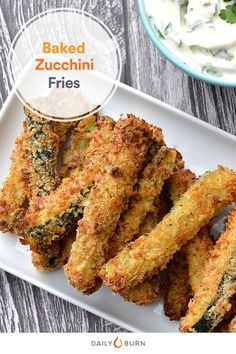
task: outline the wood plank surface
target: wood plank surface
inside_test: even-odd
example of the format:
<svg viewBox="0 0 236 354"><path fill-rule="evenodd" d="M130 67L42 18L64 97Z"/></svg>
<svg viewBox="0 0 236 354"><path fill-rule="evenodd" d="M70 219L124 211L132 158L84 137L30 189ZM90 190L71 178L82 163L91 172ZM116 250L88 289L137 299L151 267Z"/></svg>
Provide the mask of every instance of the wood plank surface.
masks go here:
<svg viewBox="0 0 236 354"><path fill-rule="evenodd" d="M24 23L37 14L50 8L65 7L71 7L82 8L98 17L105 22L118 39L122 52L123 68L122 81L169 104L223 129L235 135L235 114L236 108L235 89L230 89L211 86L189 77L164 59L158 52L147 36L140 19L136 0L0 0L0 108L8 96L11 87L6 68L8 51L12 40ZM123 329L111 323L29 284L3 271L0 271L0 332L123 332Z"/></svg>

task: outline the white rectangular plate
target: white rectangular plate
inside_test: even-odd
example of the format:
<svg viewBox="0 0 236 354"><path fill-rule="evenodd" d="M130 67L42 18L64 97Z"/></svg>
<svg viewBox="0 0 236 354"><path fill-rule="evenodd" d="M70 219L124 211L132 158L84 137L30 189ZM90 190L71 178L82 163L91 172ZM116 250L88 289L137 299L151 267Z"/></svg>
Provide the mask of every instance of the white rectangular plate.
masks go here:
<svg viewBox="0 0 236 354"><path fill-rule="evenodd" d="M148 122L160 126L163 130L166 142L169 146L177 148L182 154L187 166L198 174L202 173L207 170L215 169L219 163L236 170L236 161L235 157L236 147L236 138L229 134L169 106L153 98L124 85L120 84L114 96L103 112L116 118L122 113L132 113L144 118ZM170 322L164 315L161 302L147 307L139 307L133 304L124 302L122 298L114 294L104 287L93 295L84 296L79 293L68 284L62 271L58 271L47 274L38 273L33 267L29 256L25 250L14 237L5 234L0 236L0 267L5 270L25 280L97 315L105 318L131 331L138 332L178 332L178 322ZM10 157L16 136L20 133L23 119L23 106L13 92L5 103L0 115L0 140L1 144L0 155L0 184L7 175L10 164Z"/></svg>

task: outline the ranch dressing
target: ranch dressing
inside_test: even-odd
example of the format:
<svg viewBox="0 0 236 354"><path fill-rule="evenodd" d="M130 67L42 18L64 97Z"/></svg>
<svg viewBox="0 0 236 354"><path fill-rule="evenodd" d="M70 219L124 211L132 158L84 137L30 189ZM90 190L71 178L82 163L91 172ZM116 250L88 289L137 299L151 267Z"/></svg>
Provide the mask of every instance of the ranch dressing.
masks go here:
<svg viewBox="0 0 236 354"><path fill-rule="evenodd" d="M147 14L157 35L171 52L182 61L195 69L214 76L227 78L227 80L236 81L236 24L230 24L223 20L219 16L220 10L224 9L226 6L234 3L234 1L212 0L144 0Z"/></svg>

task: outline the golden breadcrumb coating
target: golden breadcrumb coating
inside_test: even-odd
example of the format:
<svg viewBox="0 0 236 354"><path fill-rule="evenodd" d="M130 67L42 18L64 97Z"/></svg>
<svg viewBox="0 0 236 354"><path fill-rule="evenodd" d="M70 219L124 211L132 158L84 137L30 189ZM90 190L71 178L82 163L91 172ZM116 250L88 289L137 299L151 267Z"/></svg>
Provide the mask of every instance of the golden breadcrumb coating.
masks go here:
<svg viewBox="0 0 236 354"><path fill-rule="evenodd" d="M185 315L191 295L191 287L189 283L188 269L188 265L185 254L181 249L180 251L176 253L174 257L168 264L162 275L162 282L164 286L164 311L166 316L173 320L178 321L181 317Z"/></svg>
<svg viewBox="0 0 236 354"><path fill-rule="evenodd" d="M205 225L224 207L233 200L236 186L236 174L232 171L226 168L219 166L215 171L206 173L196 182L191 186L175 204L171 210L156 227L155 229L148 234L140 237L126 246L118 255L105 264L102 268L100 274L105 284L115 291L124 291L140 282L145 278L153 275L159 270L164 269L167 263L180 248L198 233L201 227Z"/></svg>
<svg viewBox="0 0 236 354"><path fill-rule="evenodd" d="M132 288L123 293L121 291L120 295L127 301L135 303L138 305L147 305L159 300L161 299L162 293L163 288L160 282L160 275L156 274L150 278L143 281ZM169 211L171 207L170 200L166 188L164 187L160 195L155 199L153 207L155 210L147 214L140 228L140 235L150 232L162 219Z"/></svg>
<svg viewBox="0 0 236 354"><path fill-rule="evenodd" d="M236 262L235 258L236 246L236 209L231 211L229 216L226 230L219 238L210 254L210 256L205 268L203 277L193 299L189 304L189 308L186 316L182 319L180 328L182 332L210 332L217 326L231 308L230 300L235 293L236 289Z"/></svg>
<svg viewBox="0 0 236 354"><path fill-rule="evenodd" d="M73 130L71 138L71 143L68 148L66 148L63 152L62 162L60 172L60 177L68 177L74 169L78 169L82 170L84 162L85 154L86 149L88 148L91 140L97 129L96 125L99 118L95 115L84 119L78 123L77 127Z"/></svg>
<svg viewBox="0 0 236 354"><path fill-rule="evenodd" d="M230 326L231 321L234 319L236 311L236 296L234 296L234 297L230 299L231 308L224 316L222 321L214 328L213 332L215 333L224 332L228 332L226 333L232 332Z"/></svg>
<svg viewBox="0 0 236 354"><path fill-rule="evenodd" d="M126 301L132 302L136 304L141 306L145 306L157 301L161 299L162 293L160 278L159 274L156 275L149 279L144 280L142 283L138 284L132 288L120 294Z"/></svg>
<svg viewBox="0 0 236 354"><path fill-rule="evenodd" d="M83 209L92 186L96 178L98 172L102 167L106 160L106 154L107 142L115 125L112 119L107 117L100 118L97 124L98 131L94 135L88 148L85 155L84 168L72 174L68 177L63 179L59 187L49 195L39 199L36 203L32 203L25 217L21 223L21 227L24 228L26 237L30 238L33 243L34 239L38 243L46 244L50 243L54 240L62 238L66 234L75 226L78 220L83 215Z"/></svg>
<svg viewBox="0 0 236 354"><path fill-rule="evenodd" d="M196 292L200 284L200 282L203 276L205 267L208 260L210 252L213 248L213 242L210 235L210 226L205 226L199 231L197 235L184 246L184 250L187 258L189 274L189 279L193 293Z"/></svg>
<svg viewBox="0 0 236 354"><path fill-rule="evenodd" d="M196 180L196 176L193 172L188 169L183 169L176 171L170 178L168 182L168 190L170 198L174 204L188 189Z"/></svg>
<svg viewBox="0 0 236 354"><path fill-rule="evenodd" d="M189 274L189 279L190 283L193 293L196 291L202 276L205 265L208 259L210 250L213 248L213 243L210 236L210 226L204 226L199 232L196 236L185 245L183 250L185 253L187 258ZM177 201L184 192L193 184L196 179L195 174L189 170L179 170L172 175L169 181L169 190L170 196L173 202Z"/></svg>
<svg viewBox="0 0 236 354"><path fill-rule="evenodd" d="M22 133L21 136L16 139L16 145L11 157L12 162L10 169L9 174L6 179L0 192L0 230L4 232L17 232L15 225L17 221L21 218L25 211L24 205L27 200L28 188L27 167L27 163L25 157L25 133Z"/></svg>
<svg viewBox="0 0 236 354"><path fill-rule="evenodd" d="M58 170L58 165L59 149L65 142L69 131L76 123L67 123L51 121L42 118L25 107L24 109L26 117L24 125L26 134L27 166L29 178L28 195L31 205L32 199L36 199L34 203L38 203L38 199L48 194L56 188L60 182ZM60 244L53 243L47 250L49 255L45 255L45 264L49 263L51 269L53 264L57 267L61 255ZM43 263L44 252L39 243L36 248L35 241L29 243L32 251L32 258L34 265ZM51 258L56 261L51 262Z"/></svg>
<svg viewBox="0 0 236 354"><path fill-rule="evenodd" d="M137 180L138 173L143 166L150 141L150 131L147 123L131 115L126 119L122 119L118 120L108 143L108 147L107 162L104 170L99 174L94 187L92 189L85 208L83 219L80 221L76 241L73 245L70 257L68 263L65 267L65 272L71 284L80 291L88 294L93 292L100 286L101 282L98 276L98 272L105 260L108 245L108 241L114 230L122 212L126 206L128 199L133 191L133 187Z"/></svg>
<svg viewBox="0 0 236 354"><path fill-rule="evenodd" d="M55 242L51 245L49 250L45 250L45 253L38 253L33 251L31 252L32 258L32 262L35 267L38 271L45 272L50 272L62 267L67 263L70 253L72 244L75 240L76 236L76 229L71 231L71 233L67 235L61 240ZM42 248L40 251L42 252Z"/></svg>
<svg viewBox="0 0 236 354"><path fill-rule="evenodd" d="M26 137L27 163L29 174L29 199L40 197L47 195L53 190L55 189L59 182L57 164L60 141L59 135L55 133L53 128L54 122L41 118L25 107L24 110L26 116L25 123Z"/></svg>
<svg viewBox="0 0 236 354"><path fill-rule="evenodd" d="M133 240L134 236L139 232L141 224L148 212L152 212L155 197L160 194L165 180L169 178L174 171L176 158L176 151L163 146L158 151L144 169L142 174L135 187L135 191L131 197L131 201L129 203L129 208L123 213L115 231L109 242L108 260L113 257L124 247L124 245Z"/></svg>
<svg viewBox="0 0 236 354"><path fill-rule="evenodd" d="M143 221L140 225L140 229L138 235L137 233L137 237L147 233L151 232L154 228L163 218L166 214L170 211L172 204L170 200L166 186L165 184L159 196L156 197L153 204L153 210L147 214Z"/></svg>
<svg viewBox="0 0 236 354"><path fill-rule="evenodd" d="M178 252L176 253L171 261L167 264L167 268L161 273L161 278L164 297L164 310L166 315L172 320L179 320L186 312L189 300L192 294L192 290L190 285L188 271L188 265L184 249L183 248ZM168 182L168 190L170 198L174 204L187 190L193 183L197 179L194 173L187 169L186 170L182 169L175 172L170 178Z"/></svg>

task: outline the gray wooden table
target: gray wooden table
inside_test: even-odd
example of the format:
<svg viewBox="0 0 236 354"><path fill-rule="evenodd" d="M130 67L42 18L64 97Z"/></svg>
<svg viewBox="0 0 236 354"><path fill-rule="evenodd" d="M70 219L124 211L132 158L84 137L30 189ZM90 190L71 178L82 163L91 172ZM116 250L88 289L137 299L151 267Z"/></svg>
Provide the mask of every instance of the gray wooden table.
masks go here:
<svg viewBox="0 0 236 354"><path fill-rule="evenodd" d="M50 8L67 7L84 8L105 22L117 37L121 48L124 66L122 81L169 104L223 129L235 135L236 90L216 87L205 84L189 77L164 59L158 52L147 36L141 23L136 0L4 0L0 0L0 107L4 103L11 89L6 69L6 59L11 42L18 31L25 22L35 15ZM5 272L0 271L0 332L123 332L123 329L109 322L87 312L23 281Z"/></svg>

